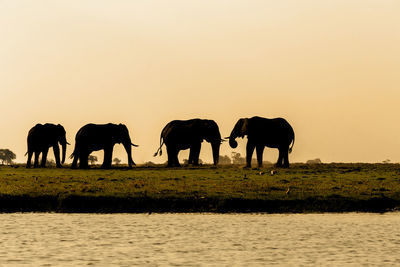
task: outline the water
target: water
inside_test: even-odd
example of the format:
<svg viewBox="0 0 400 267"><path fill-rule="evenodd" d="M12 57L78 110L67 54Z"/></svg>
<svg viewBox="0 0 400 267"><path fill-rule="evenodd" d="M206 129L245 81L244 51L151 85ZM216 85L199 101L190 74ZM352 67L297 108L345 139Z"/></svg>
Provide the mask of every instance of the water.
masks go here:
<svg viewBox="0 0 400 267"><path fill-rule="evenodd" d="M342 265L400 265L400 213L372 214L303 214L281 215L255 214L107 214L70 214L26 213L24 214L0 214L0 265L59 266L77 266L88 265L105 266L116 265L120 266L145 265L176 265L191 266L205 265L224 266L228 265L251 266L274 265L296 266L307 265L333 266Z"/></svg>

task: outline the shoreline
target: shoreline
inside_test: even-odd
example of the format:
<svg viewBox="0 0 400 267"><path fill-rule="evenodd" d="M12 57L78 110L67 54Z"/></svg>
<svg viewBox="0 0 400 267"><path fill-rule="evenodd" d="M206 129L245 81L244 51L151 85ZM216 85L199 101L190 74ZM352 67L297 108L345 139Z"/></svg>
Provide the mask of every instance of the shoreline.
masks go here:
<svg viewBox="0 0 400 267"><path fill-rule="evenodd" d="M272 214L283 213L327 213L364 212L380 213L394 211L400 209L400 201L394 199L383 197L376 197L366 200L354 199L339 197L317 198L311 198L295 200L287 200L279 199L273 200L251 199L242 199L238 198L228 199L209 198L211 199L188 198L184 199L174 198L125 197L95 196L85 196L71 195L59 197L46 195L42 196L22 196L0 195L0 213L33 212L79 213L268 213Z"/></svg>

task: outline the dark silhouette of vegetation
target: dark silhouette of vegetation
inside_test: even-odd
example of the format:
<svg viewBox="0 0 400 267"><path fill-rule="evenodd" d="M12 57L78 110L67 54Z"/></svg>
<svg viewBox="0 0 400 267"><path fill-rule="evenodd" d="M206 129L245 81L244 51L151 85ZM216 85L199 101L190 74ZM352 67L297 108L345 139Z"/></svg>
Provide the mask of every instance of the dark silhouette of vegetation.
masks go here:
<svg viewBox="0 0 400 267"><path fill-rule="evenodd" d="M315 158L317 159L307 160L306 164L321 164L322 162L319 158Z"/></svg>
<svg viewBox="0 0 400 267"><path fill-rule="evenodd" d="M2 165L7 164L7 165L11 165L13 160L16 159L16 155L11 150L7 149L0 149L0 160L2 161Z"/></svg>
<svg viewBox="0 0 400 267"><path fill-rule="evenodd" d="M97 156L91 155L89 155L88 160L91 165L94 165L98 160Z"/></svg>
<svg viewBox="0 0 400 267"><path fill-rule="evenodd" d="M255 166L259 163L258 162L256 158L252 158L251 163L253 163L251 164ZM272 165L272 162L268 161L263 161L263 166Z"/></svg>
<svg viewBox="0 0 400 267"><path fill-rule="evenodd" d="M143 166L154 167L158 166L161 164L157 164L151 161L147 161L149 162L145 162L143 165Z"/></svg>
<svg viewBox="0 0 400 267"><path fill-rule="evenodd" d="M188 165L189 164L189 160L187 159L183 159L183 161L184 165ZM203 162L199 157L198 162L199 165L203 164Z"/></svg>
<svg viewBox="0 0 400 267"><path fill-rule="evenodd" d="M220 155L219 160L219 164L222 165L228 165L232 164L232 161L229 156L225 155L224 156Z"/></svg>
<svg viewBox="0 0 400 267"><path fill-rule="evenodd" d="M48 165L46 166L55 167L56 165L56 161L55 163L54 159L48 159L46 163Z"/></svg>
<svg viewBox="0 0 400 267"><path fill-rule="evenodd" d="M241 154L236 152L232 152L232 164L238 165L242 165L246 163L246 162L245 158L241 157Z"/></svg>
<svg viewBox="0 0 400 267"><path fill-rule="evenodd" d="M121 162L122 161L118 158L114 158L113 161L116 165L119 165Z"/></svg>

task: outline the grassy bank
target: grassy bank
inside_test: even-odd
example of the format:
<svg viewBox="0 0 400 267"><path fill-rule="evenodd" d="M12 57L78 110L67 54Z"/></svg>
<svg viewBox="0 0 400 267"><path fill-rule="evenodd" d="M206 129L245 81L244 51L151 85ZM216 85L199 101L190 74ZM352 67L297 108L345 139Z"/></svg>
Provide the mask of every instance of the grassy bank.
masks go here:
<svg viewBox="0 0 400 267"><path fill-rule="evenodd" d="M196 168L189 167L169 169L162 167L137 167L131 170L122 168L109 170L93 169L87 170L55 169L27 169L23 167L0 167L0 212L33 211L78 212L331 212L364 211L380 212L395 209L400 205L400 166L396 164L323 164L315 165L293 164L290 169L274 169L271 165L260 170L252 169L244 169L234 166L211 167L207 166ZM275 171L272 176L271 170Z"/></svg>

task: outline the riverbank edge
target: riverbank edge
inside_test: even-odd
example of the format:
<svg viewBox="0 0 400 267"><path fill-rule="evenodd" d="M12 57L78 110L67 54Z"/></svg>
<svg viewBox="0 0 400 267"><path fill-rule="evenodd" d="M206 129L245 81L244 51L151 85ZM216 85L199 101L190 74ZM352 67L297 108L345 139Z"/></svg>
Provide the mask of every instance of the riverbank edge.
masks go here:
<svg viewBox="0 0 400 267"><path fill-rule="evenodd" d="M232 198L228 199L217 198L177 198L167 197L161 198L139 197L90 196L80 195L55 196L49 195L37 196L21 195L0 195L0 213L28 212L47 212L70 213L206 213L316 213L332 212L336 213L347 212L370 212L381 213L400 209L400 200L383 197L376 197L364 200L334 196L324 198L320 197L312 197L305 199L292 200L276 199L272 200Z"/></svg>

